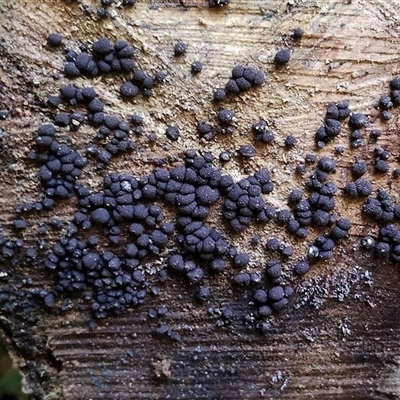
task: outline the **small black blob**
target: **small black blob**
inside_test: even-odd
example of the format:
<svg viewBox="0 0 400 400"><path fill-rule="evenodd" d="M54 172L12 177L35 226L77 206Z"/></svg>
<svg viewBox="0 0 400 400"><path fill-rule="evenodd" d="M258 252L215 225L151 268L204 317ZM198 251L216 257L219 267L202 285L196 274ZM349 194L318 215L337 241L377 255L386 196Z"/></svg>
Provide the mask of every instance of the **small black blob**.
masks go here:
<svg viewBox="0 0 400 400"><path fill-rule="evenodd" d="M246 158L251 158L256 156L256 150L253 146L249 145L242 145L238 151L239 155Z"/></svg>
<svg viewBox="0 0 400 400"><path fill-rule="evenodd" d="M112 46L110 40L106 37L101 37L101 38L94 42L92 46L93 51L99 54L104 55L110 54L112 50Z"/></svg>
<svg viewBox="0 0 400 400"><path fill-rule="evenodd" d="M234 258L234 260L233 261L236 267L242 268L246 267L250 260L249 254L247 253L238 253Z"/></svg>
<svg viewBox="0 0 400 400"><path fill-rule="evenodd" d="M292 135L288 135L286 138L284 143L286 147L291 148L295 146L298 142L297 138Z"/></svg>
<svg viewBox="0 0 400 400"><path fill-rule="evenodd" d="M219 154L219 159L220 161L226 163L224 162L229 162L231 160L231 156L229 152L225 151L224 151Z"/></svg>
<svg viewBox="0 0 400 400"><path fill-rule="evenodd" d="M185 267L185 263L182 256L180 255L174 255L170 257L168 261L168 268L172 271L176 272L180 272L184 271Z"/></svg>
<svg viewBox="0 0 400 400"><path fill-rule="evenodd" d="M198 291L196 295L196 299L201 302L203 302L207 301L210 296L210 288L206 286L200 286Z"/></svg>
<svg viewBox="0 0 400 400"><path fill-rule="evenodd" d="M175 141L179 139L180 135L179 128L176 126L168 126L166 130L166 134L167 138L173 141Z"/></svg>
<svg viewBox="0 0 400 400"><path fill-rule="evenodd" d="M314 164L317 160L317 156L315 154L309 153L307 154L306 154L305 158L305 162L310 164Z"/></svg>
<svg viewBox="0 0 400 400"><path fill-rule="evenodd" d="M187 45L183 42L179 42L175 44L174 49L174 54L176 57L181 56L186 53L187 47Z"/></svg>
<svg viewBox="0 0 400 400"><path fill-rule="evenodd" d="M217 102L221 102L225 100L227 94L225 89L223 88L217 88L214 93L213 98L214 101Z"/></svg>
<svg viewBox="0 0 400 400"><path fill-rule="evenodd" d="M27 222L23 219L18 219L13 221L13 226L15 229L22 230L26 229L27 225Z"/></svg>
<svg viewBox="0 0 400 400"><path fill-rule="evenodd" d="M352 166L352 171L356 176L360 176L364 175L367 171L367 164L365 161L356 159Z"/></svg>
<svg viewBox="0 0 400 400"><path fill-rule="evenodd" d="M335 170L336 166L334 160L327 156L324 156L320 158L318 165L321 170L327 172L332 172Z"/></svg>
<svg viewBox="0 0 400 400"><path fill-rule="evenodd" d="M308 262L304 261L298 261L294 266L294 273L298 275L303 275L309 271L310 267Z"/></svg>
<svg viewBox="0 0 400 400"><path fill-rule="evenodd" d="M359 129L366 126L368 122L366 115L361 113L355 113L351 115L349 119L349 126L354 129Z"/></svg>
<svg viewBox="0 0 400 400"><path fill-rule="evenodd" d="M221 108L218 113L218 117L219 121L222 125L228 125L232 123L234 116L234 112L226 108Z"/></svg>
<svg viewBox="0 0 400 400"><path fill-rule="evenodd" d="M122 84L120 88L120 94L124 97L129 98L136 97L139 93L139 88L131 82L129 81L127 81Z"/></svg>
<svg viewBox="0 0 400 400"><path fill-rule="evenodd" d="M230 2L230 0L209 0L208 4L210 8L217 7L222 7L228 5Z"/></svg>
<svg viewBox="0 0 400 400"><path fill-rule="evenodd" d="M304 31L300 28L299 27L294 30L292 36L293 34L293 39L298 40L300 40L304 34Z"/></svg>
<svg viewBox="0 0 400 400"><path fill-rule="evenodd" d="M277 65L284 65L288 63L290 59L291 55L290 51L289 51L285 49L280 49L275 55L274 60Z"/></svg>
<svg viewBox="0 0 400 400"><path fill-rule="evenodd" d="M288 201L292 203L296 203L300 201L302 199L303 195L303 191L300 189L295 189L289 194Z"/></svg>
<svg viewBox="0 0 400 400"><path fill-rule="evenodd" d="M200 61L196 61L191 64L191 69L192 73L200 73L202 70L203 66L201 62Z"/></svg>
<svg viewBox="0 0 400 400"><path fill-rule="evenodd" d="M47 42L50 46L55 47L57 47L61 45L62 41L62 35L58 33L53 32L52 34L51 32L47 38Z"/></svg>

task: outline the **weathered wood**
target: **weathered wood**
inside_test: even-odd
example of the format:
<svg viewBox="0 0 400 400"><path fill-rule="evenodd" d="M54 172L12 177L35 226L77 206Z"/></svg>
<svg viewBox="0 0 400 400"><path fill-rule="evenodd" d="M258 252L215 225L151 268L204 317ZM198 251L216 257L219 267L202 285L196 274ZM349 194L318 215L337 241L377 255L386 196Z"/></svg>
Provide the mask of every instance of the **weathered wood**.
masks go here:
<svg viewBox="0 0 400 400"><path fill-rule="evenodd" d="M258 146L259 156L247 163L248 172L260 167L273 169L276 189L269 199L277 207L284 208L288 192L301 182L294 177L294 167L314 145L312 137L322 121L327 103L348 98L353 110L365 112L379 126L379 113L374 107L377 98L388 91L388 81L399 71L398 0L344 1L233 1L228 7L215 10L209 9L205 1L162 2L139 2L131 9L115 8L118 17L101 21L84 13L84 6L98 7L98 1L73 2L45 0L41 2L3 0L1 18L1 108L9 111L11 117L2 124L5 131L1 161L1 222L7 234L15 203L37 196L38 186L35 169L27 169L24 158L39 123L48 120L49 113L41 106L46 94L55 94L65 79L54 79L52 75L62 69L64 53L47 49L45 43L48 32L60 31L67 48L76 48L79 42L91 42L103 34L131 41L139 50L137 58L139 66L147 70L163 69L168 73L166 83L156 89L156 95L145 101L141 97L129 103L121 102L118 92L122 77L104 77L94 82L107 106L107 111L125 117L135 111L144 115L146 132L156 131L160 138L151 148L143 137L138 139L142 149L134 156L121 157L109 168L139 175L149 172L152 158L179 153L185 149L199 146L216 154L223 150L234 151L251 140L250 125L259 117L266 119L277 134L277 142L266 149ZM162 289L162 294L142 308L99 322L96 329L90 331L88 305L79 298L72 300L72 309L65 314L42 314L36 326L25 326L18 313L1 315L1 326L7 335L15 358L25 377L25 388L34 398L57 399L133 399L262 399L379 399L400 398L399 369L400 318L398 314L400 275L397 267L375 262L357 249L358 237L371 230L360 212L361 201L350 201L338 196L340 214L350 218L354 224L351 239L336 250L334 261L316 266L306 277L311 286L299 293L287 313L271 320L273 328L266 336L259 335L252 326L243 323L248 301L241 291L231 291L228 272L217 278L207 278L214 297L207 306L196 305L193 300L195 290L170 279ZM195 133L195 123L202 119L211 120L217 109L211 102L213 90L227 82L233 64L241 62L253 65L268 73L265 85L227 102L235 110L237 130L232 138L219 138L212 142L200 142ZM267 255L263 248L251 246L250 239L256 232L266 238L273 234L296 245L296 255L305 250L275 225L249 228L245 235L232 235L231 242L252 253L252 268L261 267ZM148 307L166 304L170 311L164 321L182 335L182 341L174 343L153 337L157 322L147 318ZM299 25L306 33L299 44L292 44L293 54L289 67L277 71L272 62L275 51L287 44L282 37ZM334 178L340 188L349 179L347 169L357 153L349 149L347 127L338 140L326 147L320 154L330 154L339 143L347 149L338 159L338 170ZM25 275L33 275L36 287L51 286L53 279L39 267L35 270L18 264L9 275L10 284L17 285ZM398 156L398 110L385 126L381 143ZM219 328L215 325L216 317L206 312L209 306L222 308L228 305L235 310L237 319L231 326ZM171 122L180 126L183 138L176 144L169 144L162 134ZM224 169L238 179L248 173L240 160L235 158ZM73 143L84 150L87 138L94 137L94 130L87 128L72 137ZM189 44L185 58L174 59L171 46L179 39ZM301 141L296 150L288 153L281 148L287 134L295 134ZM398 200L398 184L374 177L377 186L385 187ZM199 58L204 64L204 71L197 77L190 74L190 63ZM59 217L70 220L71 203L56 209ZM91 171L87 178L94 188L102 178ZM91 81L82 78L75 80L81 85L93 85ZM35 240L33 231L25 237L28 243ZM309 299L321 308L311 307L302 297ZM370 280L365 271L372 272L372 288L367 284ZM362 155L371 158L371 145ZM343 302L336 301L341 294L345 297Z"/></svg>

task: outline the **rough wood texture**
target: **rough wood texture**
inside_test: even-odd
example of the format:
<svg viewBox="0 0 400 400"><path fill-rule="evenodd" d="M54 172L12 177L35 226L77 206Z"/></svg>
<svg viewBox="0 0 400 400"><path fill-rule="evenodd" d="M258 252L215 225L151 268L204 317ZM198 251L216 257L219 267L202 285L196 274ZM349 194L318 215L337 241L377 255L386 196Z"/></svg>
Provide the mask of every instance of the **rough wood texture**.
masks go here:
<svg viewBox="0 0 400 400"><path fill-rule="evenodd" d="M388 92L388 81L399 72L399 0L346 1L342 0L310 1L233 1L227 8L209 10L205 1L196 0L176 2L139 2L131 9L116 8L117 18L100 21L84 12L84 5L96 7L99 3L46 0L41 2L4 0L1 6L0 80L3 85L0 108L10 111L10 118L2 124L5 131L1 161L1 223L7 233L15 204L25 198L35 198L38 188L35 169L26 169L24 158L39 123L48 119L49 113L40 107L46 94L55 94L65 79L55 80L52 75L62 69L63 53L49 50L45 44L48 32L59 31L64 35L66 48L76 48L79 42L91 42L103 34L131 41L138 49L138 65L147 70L165 69L168 74L167 82L156 90L156 95L145 102L141 97L130 103L121 102L117 91L122 77L104 77L93 82L78 78L77 84L94 84L107 104L107 112L127 117L134 110L145 116L147 132L155 131L161 138L151 149L143 138L138 155L119 158L109 169L143 174L151 170L151 158L177 153L187 148L200 146L217 154L223 149L233 151L251 139L250 126L259 117L266 119L277 133L278 140L245 166L237 157L225 169L238 179L259 167L275 168L273 178L277 188L269 200L278 207L284 207L287 193L299 183L294 179L293 168L313 146L313 135L321 123L328 102L349 98L353 110L365 112L379 127L379 113L373 106L380 95ZM56 399L275 399L379 399L400 398L400 319L398 314L400 275L397 266L377 264L357 250L357 238L370 230L359 210L361 202L348 202L340 198L340 214L351 218L355 226L350 241L336 250L334 262L318 264L308 276L287 314L271 320L273 328L265 337L242 322L247 310L246 296L240 291L231 291L228 274L209 282L215 296L206 307L193 303L194 291L171 279L162 289L162 295L138 310L99 322L96 330L89 330L89 307L78 298L73 300L72 309L65 314L42 314L36 326L25 326L18 313L2 315L1 325L9 340L14 356L24 375L26 389L33 398ZM214 89L227 81L233 64L241 62L253 65L268 73L265 85L228 102L237 115L237 129L232 139L220 138L212 143L200 143L195 134L195 121L212 119L217 110L210 101ZM275 225L260 229L250 228L244 236L233 235L231 241L244 250L251 249L254 256L251 267L262 266L266 252L251 246L250 239L256 232L265 237L274 234L288 242L294 240L283 235ZM181 342L174 343L153 337L157 322L147 319L148 307L166 304L170 311L164 321L183 336ZM276 71L272 61L275 51L285 45L284 36L298 25L306 31L301 43L292 45L293 54L289 67ZM350 150L346 130L337 141L328 145L321 153L331 154L335 146L342 144L347 152L337 157L339 167L334 179L341 188L348 179L346 168L357 154ZM37 286L50 286L53 281L39 266L35 271L18 264L9 275L9 284L18 285L24 275L33 275ZM216 317L206 312L209 306L222 308L228 304L234 308L238 319L229 327L216 328ZM399 143L398 126L399 113L395 111L393 119L385 125L382 142L397 156ZM162 137L166 126L172 123L180 126L183 138L176 144L170 144ZM189 44L188 54L180 60L172 57L172 46L178 38ZM290 153L282 151L283 138L292 133L301 139L300 145ZM376 178L376 187L385 187L399 201L398 182L392 184ZM94 130L88 128L71 139L78 146L85 147L85 138L94 136ZM190 63L198 58L206 65L198 78L189 73ZM57 207L57 215L68 220L70 207ZM100 177L89 171L92 188L99 184ZM33 230L26 242L35 240ZM372 146L363 155L370 158ZM304 245L299 245L295 252L304 251Z"/></svg>

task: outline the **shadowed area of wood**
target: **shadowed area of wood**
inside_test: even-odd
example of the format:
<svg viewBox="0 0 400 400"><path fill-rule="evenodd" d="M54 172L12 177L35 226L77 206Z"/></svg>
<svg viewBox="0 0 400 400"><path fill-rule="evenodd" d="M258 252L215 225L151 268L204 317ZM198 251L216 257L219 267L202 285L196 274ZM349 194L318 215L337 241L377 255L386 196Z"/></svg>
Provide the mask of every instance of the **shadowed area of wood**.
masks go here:
<svg viewBox="0 0 400 400"><path fill-rule="evenodd" d="M144 138L138 138L139 152L114 159L106 171L126 171L138 176L149 173L152 159L182 153L189 148L200 148L218 155L223 149L235 153L242 144L252 142L251 124L263 117L277 134L275 143L266 147L257 143L258 156L244 163L238 156L221 169L238 180L259 168L270 168L276 188L267 200L279 209L285 208L289 191L304 183L293 172L306 153L315 149L314 134L323 121L327 104L347 98L353 111L366 113L372 125L384 131L379 143L392 151L391 168L398 168L399 143L399 111L394 109L391 121L382 124L375 104L381 95L389 92L388 83L399 71L399 0L389 1L232 1L228 7L209 9L206 1L138 2L131 8L113 6L115 19L97 19L95 11L100 2L87 0L82 2L46 0L41 2L4 0L0 7L0 77L1 89L0 107L11 115L3 124L0 182L0 221L5 233L10 233L15 204L38 197L39 185L36 169L26 163L26 155L34 140L38 124L50 121L52 114L43 104L47 95L56 93L69 81L61 75L65 53L47 47L46 36L54 30L63 34L65 48L77 49L79 43L91 43L103 35L127 40L138 49L137 65L147 71L165 70L167 81L155 89L155 95L148 99L139 97L127 103L120 100L119 88L124 78L120 75L75 79L77 85L94 86L106 104L106 112L125 118L137 111L144 116L146 134L154 130L160 138L151 148ZM160 297L150 298L143 307L99 321L92 330L90 306L80 294L71 300L68 312L33 310L39 321L27 326L21 312L0 312L0 326L8 339L11 351L23 373L25 389L32 398L55 399L302 399L400 399L400 320L398 316L400 275L397 266L378 261L359 249L360 236L377 232L377 226L360 214L363 202L337 195L337 213L353 222L350 239L336 248L332 261L317 263L304 278L290 278L297 292L286 312L271 319L271 330L264 335L247 316L251 309L249 292L230 286L232 270L215 277L207 276L204 281L212 288L213 296L207 304L198 305L194 299L196 288L172 278L162 285ZM266 83L223 103L236 112L235 131L232 137L219 137L209 143L198 139L195 130L199 120L214 121L218 108L211 101L215 88L225 85L236 62L252 65L266 72ZM276 224L249 227L243 234L232 234L229 241L252 256L251 268L262 269L269 256L264 246L250 243L256 233L264 239L274 236L295 246L295 256L304 253L307 245L292 238ZM338 169L331 179L342 189L350 179L348 168L360 151L351 149L347 124L339 137L318 153L331 156L338 145L344 146L344 154L335 154ZM33 287L51 288L55 278L41 267L21 264L3 267L9 276L1 278L5 284L23 288L27 276L35 277ZM399 183L370 173L375 189L383 186L398 203ZM85 125L79 133L71 132L73 145L82 150L95 135L95 129ZM293 51L289 66L277 69L272 61L276 51L285 46ZM155 331L161 320L182 336L179 342L156 336ZM236 313L231 325L217 327L218 311L229 305ZM67 200L56 206L56 216L71 221L75 202ZM164 137L165 128L172 123L181 127L181 139L173 144ZM158 321L147 316L149 308L167 305L169 313ZM299 145L288 153L283 150L284 138L291 133L299 139ZM180 39L188 44L186 56L173 58L173 45ZM102 177L91 170L85 177L92 188L99 188ZM299 43L292 42L287 35L298 26L306 32ZM190 64L198 59L205 65L198 77L190 74ZM361 149L362 156L372 165L374 144ZM51 212L29 218L32 226L52 216ZM36 243L35 229L25 234L26 243ZM218 225L218 208L209 220ZM155 264L164 265L164 252ZM58 234L53 232L48 239L54 242ZM284 264L289 277L291 262Z"/></svg>

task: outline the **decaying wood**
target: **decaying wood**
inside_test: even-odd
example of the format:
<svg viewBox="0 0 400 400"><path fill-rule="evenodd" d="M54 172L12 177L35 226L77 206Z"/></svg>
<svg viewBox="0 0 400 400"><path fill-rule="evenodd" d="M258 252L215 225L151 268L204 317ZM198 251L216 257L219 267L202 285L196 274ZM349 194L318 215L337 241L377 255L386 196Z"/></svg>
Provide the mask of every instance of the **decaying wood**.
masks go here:
<svg viewBox="0 0 400 400"><path fill-rule="evenodd" d="M149 172L152 158L181 153L185 149L199 146L216 154L223 150L234 151L251 140L250 125L260 117L266 119L277 134L276 144L259 150L259 156L245 165L236 157L225 169L237 179L260 167L272 169L276 189L269 200L281 209L290 190L298 184L293 175L294 167L314 145L313 136L322 121L327 103L348 98L353 110L364 112L380 127L379 112L373 107L380 95L388 92L388 81L399 72L399 0L245 1L233 0L228 7L212 11L203 0L172 2L139 2L132 8L115 7L116 19L100 20L84 11L85 7L97 8L99 2L86 0L82 2L46 0L40 2L4 0L1 9L1 91L0 108L8 111L11 117L3 123L4 134L1 158L1 222L7 234L15 203L36 197L38 192L37 171L26 167L25 157L39 123L49 119L49 111L42 106L46 95L55 94L67 80L54 78L62 69L64 54L46 47L46 37L50 31L62 32L66 48L77 48L79 42L90 43L102 35L130 40L138 50L138 65L146 70L164 69L168 78L151 99L121 102L118 92L122 77L103 77L92 82L82 78L75 80L80 85L95 85L107 105L107 111L125 117L135 111L144 115L146 132L156 131L160 140L152 147L141 137L138 155L123 157L114 162L109 170L128 171L138 175ZM358 250L358 237L371 231L360 213L360 201L349 201L339 197L340 214L354 221L351 239L337 250L333 262L318 264L309 274L287 313L272 320L272 330L265 336L243 323L247 302L241 291L231 291L228 274L208 280L215 296L206 307L193 303L194 290L176 281L167 281L160 297L150 300L145 307L99 322L94 330L89 329L90 310L79 298L72 300L72 309L65 314L42 313L36 326L25 326L18 313L1 315L1 326L7 336L15 359L24 374L25 389L33 398L56 399L275 399L379 399L400 398L400 319L398 314L400 274L396 266L378 263ZM196 121L213 119L217 109L211 102L213 90L226 82L234 63L248 63L266 71L267 79L263 86L228 102L235 111L237 129L232 139L220 138L212 142L200 142L195 133ZM262 247L253 248L249 240L256 232L266 238L273 234L289 243L294 241L275 226L249 228L245 236L233 235L230 240L244 250L252 250L254 267L262 267L266 254ZM164 321L183 336L179 343L153 337L157 322L147 318L148 307L166 304L170 310ZM333 177L340 188L349 179L347 169L356 154L348 148L347 130L339 139L325 148L321 154L331 154L335 146L342 144L347 150L338 157L338 172ZM299 44L291 44L293 55L289 66L278 71L271 62L276 50L289 44L284 36L299 25L306 33ZM51 287L54 278L40 269L17 264L9 277L11 285L18 285L26 275L34 276L37 287ZM393 119L382 127L384 134L381 142L397 156L400 141L398 133L399 113L395 110ZM228 327L215 327L216 317L208 312L207 307L222 308L228 305L235 310L238 319ZM165 126L174 123L181 127L182 137L176 145L163 138ZM283 140L290 133L300 138L300 145L290 153L282 151ZM171 48L178 39L189 44L185 58L174 59ZM86 137L93 137L94 131L88 128L72 136L73 143L84 150ZM374 183L390 190L395 199L399 201L398 183L389 184L386 177ZM190 74L190 63L197 59L204 63L204 70L198 77ZM70 220L71 205L66 203L56 211L59 217ZM86 177L94 188L100 185L101 177L91 170ZM26 242L35 240L33 230ZM297 245L297 252L304 252L304 246Z"/></svg>

